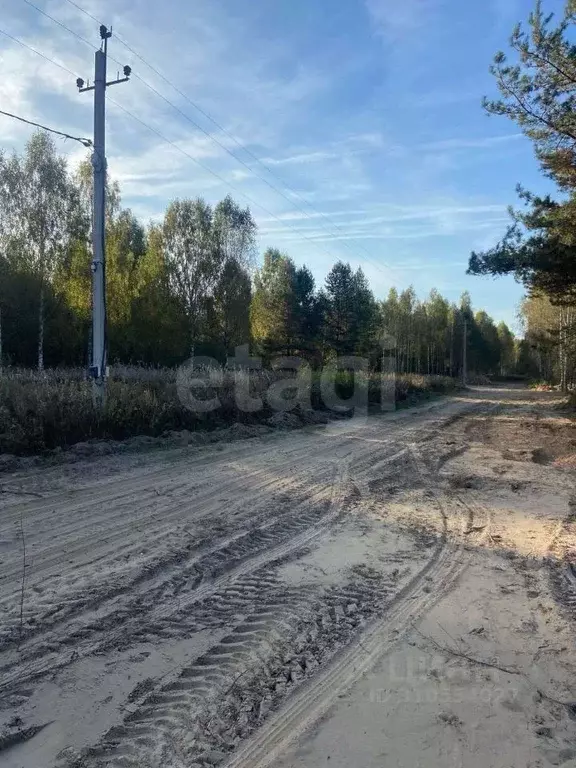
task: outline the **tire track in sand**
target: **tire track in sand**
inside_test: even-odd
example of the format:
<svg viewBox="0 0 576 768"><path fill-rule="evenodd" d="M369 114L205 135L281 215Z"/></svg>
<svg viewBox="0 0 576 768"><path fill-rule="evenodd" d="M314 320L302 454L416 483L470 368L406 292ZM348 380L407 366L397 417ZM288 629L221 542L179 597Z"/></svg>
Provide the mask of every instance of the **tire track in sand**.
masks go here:
<svg viewBox="0 0 576 768"><path fill-rule="evenodd" d="M389 653L397 643L453 586L470 559L462 534L471 527L470 508L457 504L456 521L451 520L435 487L434 478L420 456L416 446L412 444L411 449L415 464L421 477L425 478L438 503L443 523L443 534L430 560L403 588L383 613L373 620L365 630L358 636L317 676L293 695L255 734L235 751L225 763L225 768L266 768L276 759L308 728L326 713L341 693L347 690L381 658ZM448 540L451 533L455 533L455 542Z"/></svg>
<svg viewBox="0 0 576 768"><path fill-rule="evenodd" d="M438 495L437 501L443 532L428 562L399 590L393 580L366 573L353 582L333 589L320 600L304 588L273 592L264 605L249 616L211 650L162 687L131 708L122 725L112 728L99 744L82 756L81 765L90 768L106 764L131 768L144 765L197 766L220 764L231 751L230 768L263 768L333 703L334 699L391 648L424 612L447 592L468 561L461 534L470 526L470 510L458 503L454 518L449 518ZM429 482L430 472L412 448L418 472ZM247 736L264 722L261 728L234 752L239 736ZM267 718L271 709L279 706L279 710ZM448 541L453 532L457 542Z"/></svg>

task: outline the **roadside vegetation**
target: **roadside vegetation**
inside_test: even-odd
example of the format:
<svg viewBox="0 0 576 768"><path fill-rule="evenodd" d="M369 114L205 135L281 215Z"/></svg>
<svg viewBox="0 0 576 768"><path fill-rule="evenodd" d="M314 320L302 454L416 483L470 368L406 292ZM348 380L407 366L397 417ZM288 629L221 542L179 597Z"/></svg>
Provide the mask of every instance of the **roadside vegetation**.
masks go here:
<svg viewBox="0 0 576 768"><path fill-rule="evenodd" d="M323 285L317 285L310 269L270 246L258 263L258 230L252 214L229 197L212 206L202 199L177 199L170 203L161 222L144 225L121 201L119 186L111 180L107 193L107 241L106 264L109 360L112 369L106 406L101 413L92 404L91 384L86 377L90 344L91 293L90 244L91 172L88 162L71 169L48 136L36 132L21 155L0 155L0 451L21 454L53 449L96 438L120 440L136 435L161 436L171 431L209 429L238 422L263 423L275 413L265 397L262 407L246 414L237 406L232 389L233 374L227 372L217 392L222 405L209 414L197 412L182 402L176 383L178 369L193 356L195 368L215 369L235 360L230 369L250 368L250 389L260 396L277 377L278 358L299 357L312 372L311 410L327 410L319 387L322 373L346 356L362 359L361 374L355 382L371 404L379 403L383 358L386 372L395 373L390 402L401 404L453 389L463 373L463 349L466 344L469 372L481 376L510 373L516 366L515 337L504 323L497 326L483 310L474 311L468 293L452 303L434 290L423 300L409 287L402 291L392 288L385 299L377 300L363 271L339 260L329 271ZM341 398L349 397L354 387L351 375L341 370L336 376L336 388Z"/></svg>
<svg viewBox="0 0 576 768"><path fill-rule="evenodd" d="M339 260L330 268L323 285L318 285L309 267L270 246L258 260L258 230L251 212L228 197L213 206L198 198L171 201L161 222L145 225L122 204L118 184L108 183L106 267L109 363L175 368L193 355L208 356L223 364L239 345L248 345L252 356L260 356L265 367L276 356L300 355L317 370L336 356L361 356L376 368L383 346L393 351L397 373L459 376L462 368L463 332L467 327L468 370L481 374L497 373L514 367L514 339L506 324L496 325L484 311L474 311L467 293L453 303L434 290L423 300L409 287L402 291L392 288L385 300L377 300L363 271ZM70 169L50 138L39 132L32 137L22 155L5 156L0 149L0 281L1 363L6 367L28 368L85 367L88 361L91 308L90 229L91 179L89 163ZM307 254L293 254L302 263Z"/></svg>
<svg viewBox="0 0 576 768"><path fill-rule="evenodd" d="M286 373L267 371L246 371L226 372L221 381L212 382L209 371L196 371L193 376L207 381L207 386L197 387L197 398L218 398L220 406L209 413L198 413L188 407L179 394L176 370L120 366L112 370L105 407L101 410L93 405L91 382L83 369L50 370L40 373L28 370L13 370L0 377L0 453L21 455L32 454L91 440L122 440L137 435L167 437L181 431L212 430L236 424L297 425L311 422L310 412L320 415L329 409L323 399L319 373L314 373L308 402L291 409L292 421L283 421L277 407L272 408L266 394L272 383L286 378ZM385 393L384 408L413 404L432 395L452 392L456 386L455 379L448 377L410 374L388 377L376 373L356 378L356 393L373 406L381 405L382 387ZM249 413L237 405L234 379L241 375L252 396L262 398L262 408ZM354 394L354 379L343 371L335 374L335 393L345 401ZM349 415L343 405L336 415Z"/></svg>
<svg viewBox="0 0 576 768"><path fill-rule="evenodd" d="M339 260L331 267L323 284L318 286L303 254L290 255L270 246L259 260L258 228L251 212L228 197L213 206L200 198L172 200L160 222L145 224L123 205L119 185L111 180L107 190L107 291L109 361L114 364L104 411L93 408L91 386L85 375L89 359L91 300L90 252L91 170L88 160L73 169L44 132L34 133L22 155L0 154L0 451L20 454L44 451L92 439L120 440L136 435L161 436L175 430L208 430L235 423L264 423L276 413L263 395L280 375L274 368L278 357L299 357L313 370L310 409L327 410L320 388L321 372L342 357L355 356L366 362L366 372L355 381L371 404L379 403L383 354L395 373L392 402L399 405L454 388L464 374L464 348L467 354L467 381L474 384L515 377L571 390L576 379L576 234L574 213L576 202L576 70L569 35L576 19L573 2L558 25L545 17L538 2L526 32L519 26L511 36L512 61L499 52L492 68L502 92L502 100L485 103L488 112L513 119L532 140L543 171L558 184L559 200L520 192L527 210L516 213L501 243L485 253L472 253L468 270L474 274L513 274L527 286L527 297L521 308L525 337L516 339L505 323L495 324L486 311L473 309L467 292L455 303L434 290L423 299L411 288L390 290L386 298L377 300L362 269ZM240 346L260 361L261 369L249 371L250 393L263 397L262 408L246 413L236 403L231 371L211 390L221 402L211 413L199 413L183 403L176 382L178 367L191 357L208 359L208 370L235 357ZM342 399L353 393L352 377L343 370L336 375L336 388Z"/></svg>
<svg viewBox="0 0 576 768"><path fill-rule="evenodd" d="M576 63L573 40L576 23L576 2L568 0L561 18L548 14L543 3L538 0L526 26L519 23L511 35L509 53L497 52L491 70L501 92L501 100L486 100L484 105L488 114L506 117L514 122L533 143L536 157L545 176L556 184L556 195L541 196L519 187L520 209L512 212L510 225L499 243L487 251L471 254L468 271L472 274L497 276L510 273L526 286L528 296L522 308L526 335L519 349L519 365L528 376L560 386L566 392L576 385Z"/></svg>

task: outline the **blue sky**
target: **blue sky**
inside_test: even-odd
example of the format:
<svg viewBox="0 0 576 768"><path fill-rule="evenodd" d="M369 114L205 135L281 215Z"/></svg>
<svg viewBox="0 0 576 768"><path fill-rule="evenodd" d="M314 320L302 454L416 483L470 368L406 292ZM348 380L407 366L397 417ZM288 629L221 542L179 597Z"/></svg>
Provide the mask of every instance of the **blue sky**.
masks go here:
<svg viewBox="0 0 576 768"><path fill-rule="evenodd" d="M79 0L80 5L105 23L225 129L225 134L112 37L109 53L133 70L286 196L282 197L136 79L110 90L107 94L154 130L149 130L109 102L108 109L108 157L110 174L121 182L124 203L145 219L159 218L172 198L201 195L214 203L229 192L240 202L249 203L259 224L259 247L277 246L311 268L320 284L333 261L341 258L363 268L379 298L393 285L403 289L411 284L422 297L435 287L453 301L469 289L475 306L513 325L522 290L512 279L469 278L465 273L469 252L493 245L506 229L508 204L514 203L516 182L536 191L547 189L528 142L511 122L483 114L481 98L496 91L487 69L496 50L505 49L513 24L528 17L533 0L485 0L481 4L456 0L236 0L124 0ZM2 108L77 135L91 136L91 94L78 94L72 76L0 34L0 101ZM2 0L0 28L87 79L94 69L91 49L21 0ZM33 0L36 4L98 47L98 26L65 0ZM0 147L21 149L32 129L0 116ZM58 142L73 164L84 152L77 144ZM205 167L199 166L152 131L157 131ZM560 12L561 0L547 0L545 9ZM262 159L274 177L252 158ZM110 63L109 76L114 76L118 65Z"/></svg>

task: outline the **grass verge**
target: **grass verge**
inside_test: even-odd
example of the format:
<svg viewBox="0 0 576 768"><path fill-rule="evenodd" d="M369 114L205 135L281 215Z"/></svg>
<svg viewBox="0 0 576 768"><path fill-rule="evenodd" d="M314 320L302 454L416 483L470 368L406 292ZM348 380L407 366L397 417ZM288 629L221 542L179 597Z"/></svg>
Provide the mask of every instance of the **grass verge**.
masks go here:
<svg viewBox="0 0 576 768"><path fill-rule="evenodd" d="M182 397L182 383L174 369L154 369L120 366L112 369L104 410L93 405L91 383L80 369L46 371L42 373L26 370L6 370L0 377L0 454L31 455L92 440L122 440L139 435L157 437L179 430L211 430L236 424L266 424L278 411L279 380L286 380L286 371L258 371L194 372L195 382L186 384L185 389L201 400L218 399L218 407L208 412L199 412L186 405L186 397ZM401 375L382 377L378 374L360 374L355 378L342 370L332 375L332 391L343 401L353 395L361 402L379 405L385 396L387 408L414 403L431 395L454 391L458 385L453 379L439 376ZM314 373L306 391L306 408L322 412L330 410L319 373ZM239 382L252 400L262 404L249 411L238 403ZM296 381L293 387L289 384L282 392L282 397L290 397L296 390ZM274 401L271 385L276 385Z"/></svg>

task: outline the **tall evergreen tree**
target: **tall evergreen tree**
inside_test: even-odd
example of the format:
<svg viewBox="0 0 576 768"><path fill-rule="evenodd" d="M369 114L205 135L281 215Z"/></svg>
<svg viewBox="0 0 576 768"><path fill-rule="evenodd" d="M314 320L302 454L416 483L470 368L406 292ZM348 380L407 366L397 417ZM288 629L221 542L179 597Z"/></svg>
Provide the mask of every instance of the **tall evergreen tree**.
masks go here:
<svg viewBox="0 0 576 768"><path fill-rule="evenodd" d="M557 25L553 27L553 14L544 15L541 0L537 0L535 9L528 19L528 31L518 24L511 35L510 44L515 59L510 63L503 52L497 53L491 70L502 94L501 100L485 100L485 107L489 114L505 116L517 124L534 145L535 151L543 169L570 196L559 203L550 196L541 197L520 189L520 197L527 206L526 210L513 212L511 225L502 240L494 247L482 253L472 253L468 269L471 274L513 274L531 290L541 291L552 296L556 302L571 304L576 302L576 65L574 54L573 35L576 18L576 2L568 0L563 16Z"/></svg>

